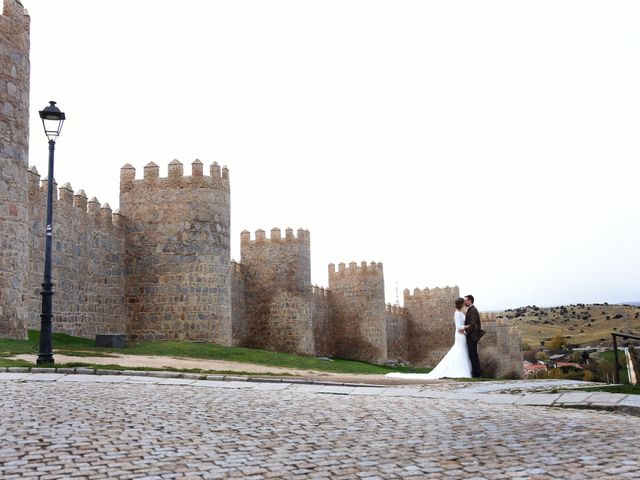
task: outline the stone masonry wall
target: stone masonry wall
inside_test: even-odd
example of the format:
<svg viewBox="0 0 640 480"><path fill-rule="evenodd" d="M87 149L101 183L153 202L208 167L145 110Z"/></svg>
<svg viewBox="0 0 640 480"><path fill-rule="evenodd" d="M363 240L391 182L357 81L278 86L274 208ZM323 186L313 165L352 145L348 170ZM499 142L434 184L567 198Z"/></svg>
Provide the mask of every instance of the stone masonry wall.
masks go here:
<svg viewBox="0 0 640 480"><path fill-rule="evenodd" d="M330 356L334 355L335 350L333 324L332 319L333 309L330 290L316 286L313 288L312 311L313 337L315 354L319 356Z"/></svg>
<svg viewBox="0 0 640 480"><path fill-rule="evenodd" d="M295 237L292 229L287 229L283 239L280 230L274 227L268 240L263 230L256 231L255 240L251 240L250 232L246 231L241 232L241 261L245 276L245 309L249 335L246 346L293 353L314 354L312 307L312 290L310 278L310 240L308 231L299 228Z"/></svg>
<svg viewBox="0 0 640 480"><path fill-rule="evenodd" d="M160 178L158 165L151 163L144 167L144 179L135 180L135 168L126 164L121 170L120 201L122 214L126 217L126 267L127 335L131 340L152 339L208 341L222 345L232 345L230 246L229 240L230 218L230 198L229 175L227 168L220 168L215 162L210 168L210 175L204 177L202 164L199 160L193 161L191 177L183 176L183 165L175 159L168 165L168 178Z"/></svg>
<svg viewBox="0 0 640 480"><path fill-rule="evenodd" d="M384 277L382 264L373 262L369 266L365 261L359 266L354 261L346 268L344 263L340 263L336 273L334 264L330 264L328 269L329 277L329 287L331 291L334 308L334 316L335 350L337 357L360 360L380 364L387 360L387 341L384 294Z"/></svg>
<svg viewBox="0 0 640 480"><path fill-rule="evenodd" d="M508 332L509 336L509 354L510 364L509 373L518 378L524 378L523 356L521 335L516 328L510 327Z"/></svg>
<svg viewBox="0 0 640 480"><path fill-rule="evenodd" d="M520 378L524 377L523 367L523 363L520 340L520 336L514 329L510 328L506 320L501 319L497 320L495 314L488 312L482 312L481 316L482 328L487 332L483 338L479 341L479 353L483 374L498 377L504 377L506 376Z"/></svg>
<svg viewBox="0 0 640 480"><path fill-rule="evenodd" d="M394 360L408 360L409 349L408 320L405 309L398 306L391 306L389 303L386 307L386 314L387 350L388 358Z"/></svg>
<svg viewBox="0 0 640 480"><path fill-rule="evenodd" d="M237 346L246 345L248 336L248 326L246 320L245 297L245 278L243 266L232 260L231 267L232 323L232 345Z"/></svg>
<svg viewBox="0 0 640 480"><path fill-rule="evenodd" d="M455 299L459 297L459 287L436 288L431 290L427 288L423 290L416 288L412 295L408 289L404 291L404 306L408 314L409 356L409 361L417 366L426 367L435 367L453 345L455 337L455 325L454 321Z"/></svg>
<svg viewBox="0 0 640 480"><path fill-rule="evenodd" d="M113 214L108 204L101 205L94 197L87 203L87 197L81 189L74 197L70 184L66 184L59 189L59 200L57 186L53 194L52 274L54 284L53 309L53 331L72 335L92 338L97 334L110 334L125 333L124 220L117 212ZM43 280L46 216L46 201L47 181L40 182L40 177L33 166L28 174L29 180L29 260L28 264L29 294L29 328L39 329L41 306L41 285Z"/></svg>
<svg viewBox="0 0 640 480"><path fill-rule="evenodd" d="M27 229L27 177L28 159L30 62L29 57L30 39L29 34L30 20L21 4L16 0L5 0L0 22L0 338L27 339L28 311L27 307L28 285L26 264L28 264Z"/></svg>

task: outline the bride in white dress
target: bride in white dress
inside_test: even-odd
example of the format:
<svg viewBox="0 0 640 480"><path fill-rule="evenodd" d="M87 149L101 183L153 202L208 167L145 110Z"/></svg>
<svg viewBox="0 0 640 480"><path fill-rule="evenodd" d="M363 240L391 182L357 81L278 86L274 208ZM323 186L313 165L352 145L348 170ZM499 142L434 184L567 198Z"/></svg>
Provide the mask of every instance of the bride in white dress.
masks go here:
<svg viewBox="0 0 640 480"><path fill-rule="evenodd" d="M468 353L466 334L459 333L459 329L465 329L465 315L462 311L465 299L459 298L455 302L454 322L455 326L454 343L452 347L445 356L432 371L426 374L408 373L404 373L394 372L386 374L387 377L412 379L425 379L427 380L445 378L471 378L471 364Z"/></svg>

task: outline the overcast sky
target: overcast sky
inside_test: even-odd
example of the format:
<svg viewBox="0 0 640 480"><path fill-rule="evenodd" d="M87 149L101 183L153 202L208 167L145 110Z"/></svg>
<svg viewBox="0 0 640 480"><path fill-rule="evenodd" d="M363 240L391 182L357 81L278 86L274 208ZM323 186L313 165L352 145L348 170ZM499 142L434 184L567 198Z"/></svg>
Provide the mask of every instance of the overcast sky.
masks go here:
<svg viewBox="0 0 640 480"><path fill-rule="evenodd" d="M153 160L165 176L167 164L175 157L184 163L187 174L194 159L228 165L232 184L232 256L239 260L239 234L242 229L303 228L311 230L312 282L326 286L328 262L383 261L388 302L395 303L395 286L406 288L460 285L462 294L473 293L481 310L534 304L640 301L639 223L640 93L640 1L583 1L300 1L22 0L32 17L31 132L30 162L46 175L47 144L36 112L54 99L68 116L56 152L56 179L118 208L119 167L130 162L141 178L143 165Z"/></svg>

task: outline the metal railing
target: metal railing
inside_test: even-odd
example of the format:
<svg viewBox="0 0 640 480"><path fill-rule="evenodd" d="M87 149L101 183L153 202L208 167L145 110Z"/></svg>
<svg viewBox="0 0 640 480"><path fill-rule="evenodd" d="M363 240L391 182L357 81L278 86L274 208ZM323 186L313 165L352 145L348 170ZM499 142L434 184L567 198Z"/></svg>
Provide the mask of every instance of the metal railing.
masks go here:
<svg viewBox="0 0 640 480"><path fill-rule="evenodd" d="M619 363L618 354L617 342L616 337L620 337L625 339L629 339L640 340L640 337L631 335L615 333L612 333L613 343L614 356L615 368L615 383L620 385L620 367Z"/></svg>

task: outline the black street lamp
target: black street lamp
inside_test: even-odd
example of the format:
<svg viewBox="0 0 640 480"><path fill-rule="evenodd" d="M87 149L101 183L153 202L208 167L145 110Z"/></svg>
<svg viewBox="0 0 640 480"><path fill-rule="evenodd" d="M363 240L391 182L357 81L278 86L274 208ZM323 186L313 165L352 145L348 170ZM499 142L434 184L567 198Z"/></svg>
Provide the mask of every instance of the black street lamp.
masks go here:
<svg viewBox="0 0 640 480"><path fill-rule="evenodd" d="M42 120L45 133L48 139L49 147L48 179L47 188L47 212L45 246L45 258L44 281L42 285L42 307L39 352L36 365L50 364L54 363L52 348L52 298L54 294L51 271L52 230L53 214L52 206L53 194L53 180L55 143L65 120L65 114L57 107L55 101L50 101L50 105L38 113Z"/></svg>

